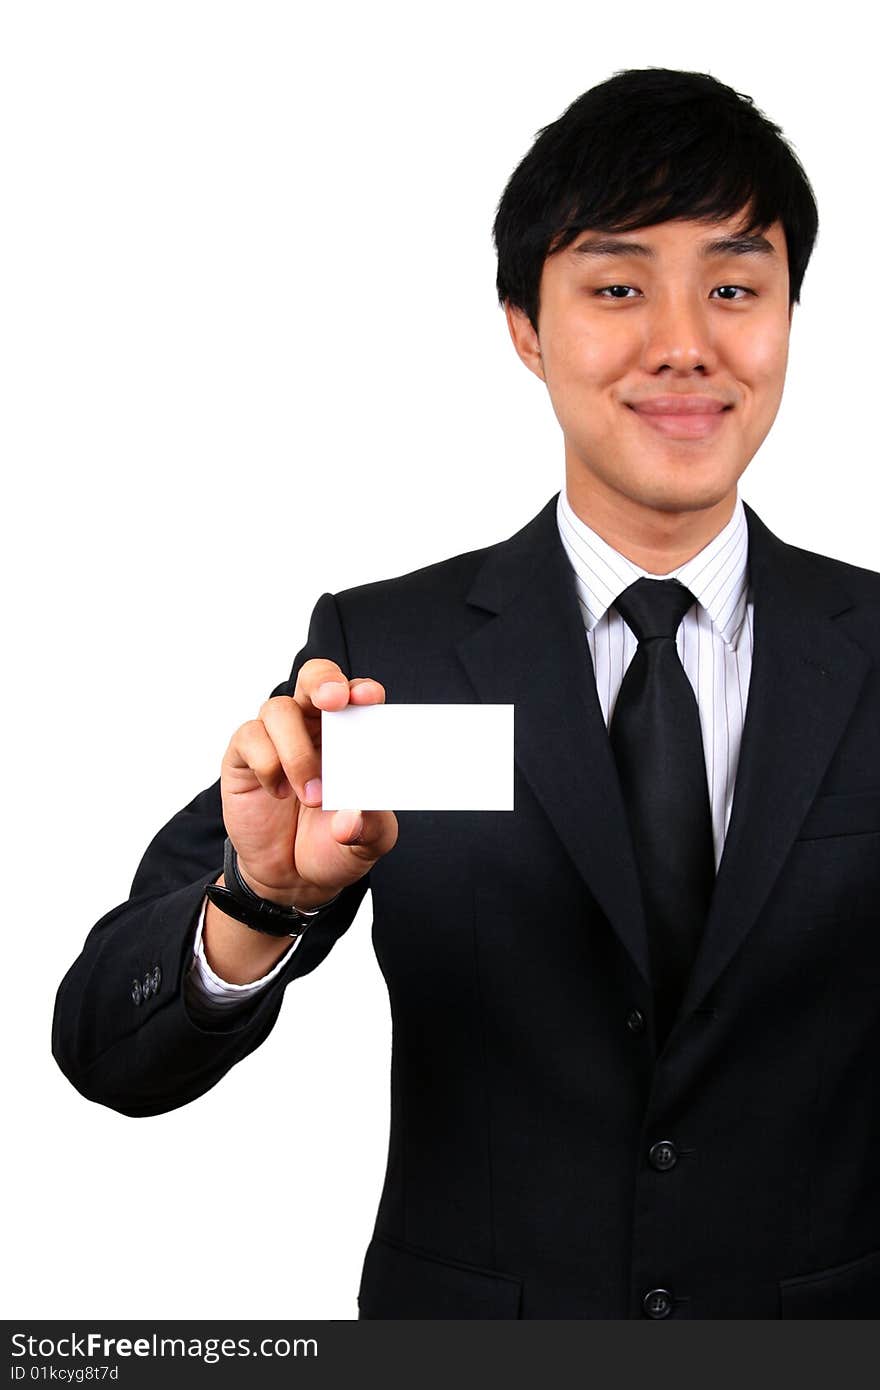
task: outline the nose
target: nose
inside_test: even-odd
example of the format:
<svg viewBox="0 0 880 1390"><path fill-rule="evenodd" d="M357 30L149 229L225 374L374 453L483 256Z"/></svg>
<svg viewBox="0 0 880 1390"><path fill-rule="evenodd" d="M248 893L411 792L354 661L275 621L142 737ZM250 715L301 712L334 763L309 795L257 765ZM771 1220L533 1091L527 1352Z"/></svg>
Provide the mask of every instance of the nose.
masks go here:
<svg viewBox="0 0 880 1390"><path fill-rule="evenodd" d="M699 368L711 372L717 368L718 354L710 320L710 306L691 291L682 290L670 292L657 298L644 318L645 330L642 367L649 372L656 372L665 367L681 372L690 372Z"/></svg>

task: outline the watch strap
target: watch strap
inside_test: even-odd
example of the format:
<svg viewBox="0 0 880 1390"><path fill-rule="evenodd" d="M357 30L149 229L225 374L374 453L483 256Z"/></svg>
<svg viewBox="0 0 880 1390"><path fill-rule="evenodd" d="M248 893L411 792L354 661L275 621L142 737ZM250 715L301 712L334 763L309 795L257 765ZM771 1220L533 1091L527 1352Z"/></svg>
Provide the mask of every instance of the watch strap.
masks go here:
<svg viewBox="0 0 880 1390"><path fill-rule="evenodd" d="M223 870L226 887L211 883L206 890L206 897L222 912L252 929L277 938L298 938L316 917L338 899L339 893L325 903L313 909L300 909L292 905L286 906L258 896L247 885L239 872L235 847L227 836L225 841Z"/></svg>

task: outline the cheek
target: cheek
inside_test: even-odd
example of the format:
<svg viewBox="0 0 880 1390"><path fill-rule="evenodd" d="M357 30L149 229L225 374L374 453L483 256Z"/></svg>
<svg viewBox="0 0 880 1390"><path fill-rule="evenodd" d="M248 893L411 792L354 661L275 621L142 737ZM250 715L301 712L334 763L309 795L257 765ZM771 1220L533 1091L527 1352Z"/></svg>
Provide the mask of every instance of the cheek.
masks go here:
<svg viewBox="0 0 880 1390"><path fill-rule="evenodd" d="M631 353L622 335L606 331L599 333L593 328L574 328L554 341L552 354L545 358L549 384L551 375L562 390L567 386L592 387L598 389L618 379L627 368Z"/></svg>
<svg viewBox="0 0 880 1390"><path fill-rule="evenodd" d="M774 325L759 332L751 331L739 341L731 344L731 359L737 376L745 383L759 390L781 390L787 364L789 336L787 331Z"/></svg>
<svg viewBox="0 0 880 1390"><path fill-rule="evenodd" d="M755 380L771 388L777 385L781 386L787 363L787 345L779 342L766 344L754 354L753 365Z"/></svg>

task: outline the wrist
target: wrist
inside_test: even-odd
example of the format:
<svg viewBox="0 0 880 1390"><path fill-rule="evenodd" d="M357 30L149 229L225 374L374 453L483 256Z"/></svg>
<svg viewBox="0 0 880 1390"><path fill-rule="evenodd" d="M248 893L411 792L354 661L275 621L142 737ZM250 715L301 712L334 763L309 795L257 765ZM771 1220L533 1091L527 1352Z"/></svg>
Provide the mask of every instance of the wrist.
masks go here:
<svg viewBox="0 0 880 1390"><path fill-rule="evenodd" d="M338 893L334 894L332 890L311 886L303 880L299 880L298 885L283 889L263 883L250 872L238 856L237 865L239 875L246 885L256 896L285 907L295 907L304 911L310 911L329 903Z"/></svg>
<svg viewBox="0 0 880 1390"><path fill-rule="evenodd" d="M329 908L339 894L311 909L270 898L254 890L242 874L238 861L237 850L228 835L224 843L224 859L223 866L224 886L209 885L206 891L207 897L230 916L256 931L275 937L299 937L315 919L320 917L322 908ZM253 882L263 888L262 880L254 878Z"/></svg>
<svg viewBox="0 0 880 1390"><path fill-rule="evenodd" d="M250 984L264 977L291 948L291 939L276 938L254 931L226 914L214 903L209 900L206 907L202 936L202 950L210 968L222 981L237 985ZM215 881L217 886L226 886L222 873Z"/></svg>

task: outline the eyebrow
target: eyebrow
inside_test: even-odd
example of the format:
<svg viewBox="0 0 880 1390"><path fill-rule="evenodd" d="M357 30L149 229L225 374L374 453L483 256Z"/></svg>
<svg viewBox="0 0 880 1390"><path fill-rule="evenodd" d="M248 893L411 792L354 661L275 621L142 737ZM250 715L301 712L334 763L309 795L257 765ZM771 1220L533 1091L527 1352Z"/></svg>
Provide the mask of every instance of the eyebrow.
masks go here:
<svg viewBox="0 0 880 1390"><path fill-rule="evenodd" d="M703 244L700 251L701 257L707 259L729 255L776 255L776 250L768 239L760 235L733 235L713 239ZM579 243L570 249L574 255L581 257L620 256L632 256L652 259L656 258L653 248L643 243L630 242L617 237L603 237Z"/></svg>

